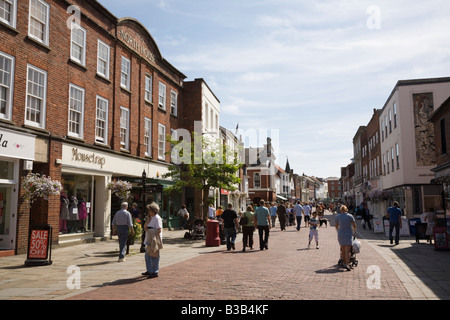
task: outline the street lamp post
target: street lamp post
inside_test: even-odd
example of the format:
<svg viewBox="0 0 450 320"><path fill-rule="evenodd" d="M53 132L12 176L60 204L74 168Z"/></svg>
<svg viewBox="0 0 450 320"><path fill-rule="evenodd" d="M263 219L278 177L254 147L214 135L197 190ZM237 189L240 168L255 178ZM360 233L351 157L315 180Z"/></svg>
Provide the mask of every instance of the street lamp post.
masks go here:
<svg viewBox="0 0 450 320"><path fill-rule="evenodd" d="M143 188L142 197L142 208L141 213L142 211L142 217L141 222L143 233L142 231L141 242L141 246L140 251L141 253L145 253L145 246L144 241L145 237L144 224L145 224L144 220L146 217L146 204L145 206L146 200L146 173L144 168L142 175L142 184Z"/></svg>

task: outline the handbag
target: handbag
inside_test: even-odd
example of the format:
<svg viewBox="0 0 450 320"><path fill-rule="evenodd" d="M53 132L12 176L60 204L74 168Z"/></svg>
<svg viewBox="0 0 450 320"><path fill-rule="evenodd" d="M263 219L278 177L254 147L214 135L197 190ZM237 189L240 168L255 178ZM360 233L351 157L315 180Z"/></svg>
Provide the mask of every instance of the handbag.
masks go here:
<svg viewBox="0 0 450 320"><path fill-rule="evenodd" d="M245 216L242 216L239 222L240 225L247 225L248 223L248 217L244 215Z"/></svg>

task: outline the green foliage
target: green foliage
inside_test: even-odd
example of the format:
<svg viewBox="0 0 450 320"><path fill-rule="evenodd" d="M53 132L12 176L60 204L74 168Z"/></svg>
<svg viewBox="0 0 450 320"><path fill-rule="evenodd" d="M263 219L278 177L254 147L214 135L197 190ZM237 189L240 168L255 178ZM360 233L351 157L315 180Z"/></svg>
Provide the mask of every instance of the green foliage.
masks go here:
<svg viewBox="0 0 450 320"><path fill-rule="evenodd" d="M239 152L232 150L218 139L211 139L193 132L190 137L184 137L185 139L180 141L168 139L172 146L170 153L173 164L169 165L168 172L163 177L172 179L176 184L166 189L166 192L180 192L186 187L191 187L203 191L203 199L207 199L210 188L219 188L232 191L236 189L236 185L240 183L240 179L236 174L241 167L238 157ZM207 205L204 205L204 211L207 212Z"/></svg>

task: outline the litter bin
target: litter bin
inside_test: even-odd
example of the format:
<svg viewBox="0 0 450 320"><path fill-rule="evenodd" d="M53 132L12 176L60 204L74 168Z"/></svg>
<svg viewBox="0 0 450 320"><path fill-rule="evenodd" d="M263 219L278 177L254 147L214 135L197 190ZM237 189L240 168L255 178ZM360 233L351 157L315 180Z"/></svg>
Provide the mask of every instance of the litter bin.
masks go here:
<svg viewBox="0 0 450 320"><path fill-rule="evenodd" d="M219 222L215 220L209 220L207 221L206 234L206 245L207 247L220 246L219 229Z"/></svg>

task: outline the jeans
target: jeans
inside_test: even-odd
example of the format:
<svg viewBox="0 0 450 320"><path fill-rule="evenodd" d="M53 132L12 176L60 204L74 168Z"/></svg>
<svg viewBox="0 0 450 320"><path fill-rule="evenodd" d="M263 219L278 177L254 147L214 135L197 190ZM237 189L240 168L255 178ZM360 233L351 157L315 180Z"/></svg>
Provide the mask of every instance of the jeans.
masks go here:
<svg viewBox="0 0 450 320"><path fill-rule="evenodd" d="M269 232L269 226L258 226L259 239L260 247L261 250L265 248L267 249L268 244Z"/></svg>
<svg viewBox="0 0 450 320"><path fill-rule="evenodd" d="M117 234L119 239L119 259L121 259L125 257L126 251L126 247L128 235L128 231L129 229L128 225L116 225Z"/></svg>
<svg viewBox="0 0 450 320"><path fill-rule="evenodd" d="M400 226L399 222L390 222L389 227L389 238L391 242L393 241L393 237L392 232L393 234L393 230L395 227L395 233L396 231L395 238L395 243L398 244L399 242L400 230Z"/></svg>
<svg viewBox="0 0 450 320"><path fill-rule="evenodd" d="M145 260L147 272L150 274L157 274L159 271L159 264L160 258L158 254L158 257L151 257L149 254L145 253Z"/></svg>
<svg viewBox="0 0 450 320"><path fill-rule="evenodd" d="M301 214L300 216L296 216L297 228L297 230L301 230L300 229L302 218Z"/></svg>
<svg viewBox="0 0 450 320"><path fill-rule="evenodd" d="M272 227L275 227L276 216L271 216Z"/></svg>
<svg viewBox="0 0 450 320"><path fill-rule="evenodd" d="M234 228L224 228L224 231L226 239L227 250L230 250L233 244L233 248L234 246L234 245L236 237L236 229Z"/></svg>

